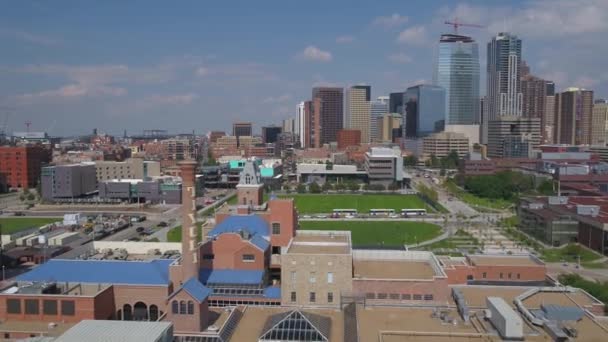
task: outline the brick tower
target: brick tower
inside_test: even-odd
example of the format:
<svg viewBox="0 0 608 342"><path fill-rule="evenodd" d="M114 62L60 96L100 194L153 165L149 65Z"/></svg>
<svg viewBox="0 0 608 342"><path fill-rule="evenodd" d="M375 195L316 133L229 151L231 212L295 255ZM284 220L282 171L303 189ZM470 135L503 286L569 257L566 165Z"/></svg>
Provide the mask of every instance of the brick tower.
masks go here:
<svg viewBox="0 0 608 342"><path fill-rule="evenodd" d="M240 175L239 183L236 187L237 189L238 205L257 206L261 205L263 202L263 184L261 183L259 170L257 165L254 161L248 160L245 164L243 170Z"/></svg>
<svg viewBox="0 0 608 342"><path fill-rule="evenodd" d="M195 204L196 195L195 176L196 162L189 160L178 162L181 171L182 183L182 283L184 283L193 277L198 279L199 266L197 240L196 209L196 202Z"/></svg>

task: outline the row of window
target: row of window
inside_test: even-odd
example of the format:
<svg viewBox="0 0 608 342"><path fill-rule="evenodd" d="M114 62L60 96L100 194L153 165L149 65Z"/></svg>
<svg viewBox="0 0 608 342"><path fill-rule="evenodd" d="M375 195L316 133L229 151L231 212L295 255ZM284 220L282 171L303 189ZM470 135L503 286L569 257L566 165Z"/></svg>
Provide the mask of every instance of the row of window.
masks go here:
<svg viewBox="0 0 608 342"><path fill-rule="evenodd" d="M508 279L512 279L513 274L510 272L507 274L508 278ZM482 273L482 278L485 279L487 278L487 273L485 272ZM501 272L499 275L500 280L501 279L504 279L504 274ZM520 273L517 273L516 275L516 279L520 279Z"/></svg>
<svg viewBox="0 0 608 342"><path fill-rule="evenodd" d="M316 301L316 292L309 292L309 302L311 303L315 303ZM297 300L297 294L295 291L290 293L290 301L294 304ZM328 292L327 295L327 302L329 303L333 303L334 299L334 297L333 292Z"/></svg>
<svg viewBox="0 0 608 342"><path fill-rule="evenodd" d="M240 300L209 300L209 307L218 307L235 306L240 305L261 306L279 306L282 304L279 302L256 301Z"/></svg>
<svg viewBox="0 0 608 342"><path fill-rule="evenodd" d="M40 300L36 299L24 299L24 313L30 315L38 315L40 312ZM42 311L44 315L58 315L58 300L42 300ZM7 305L7 314L22 314L22 299L7 299L6 303ZM75 302L71 300L63 300L61 303L61 315L70 316L75 315Z"/></svg>
<svg viewBox="0 0 608 342"><path fill-rule="evenodd" d="M255 262L255 255L251 254L243 254L242 257L242 261L245 262ZM215 257L214 254L203 254L202 259L205 260L214 260Z"/></svg>
<svg viewBox="0 0 608 342"><path fill-rule="evenodd" d="M187 314L191 315L194 314L194 303L191 301L181 301L173 300L172 303L172 313L175 314Z"/></svg>
<svg viewBox="0 0 608 342"><path fill-rule="evenodd" d="M428 301L432 301L434 298L433 294L410 294L388 293L370 293L365 294L366 299L380 299L403 300L414 300L418 301L423 300Z"/></svg>
<svg viewBox="0 0 608 342"><path fill-rule="evenodd" d="M334 276L333 272L327 272L326 277L328 285L334 283ZM310 272L309 275L309 283L316 283L316 281L317 277L316 272ZM297 276L297 272L295 271L291 271L291 283L295 285Z"/></svg>

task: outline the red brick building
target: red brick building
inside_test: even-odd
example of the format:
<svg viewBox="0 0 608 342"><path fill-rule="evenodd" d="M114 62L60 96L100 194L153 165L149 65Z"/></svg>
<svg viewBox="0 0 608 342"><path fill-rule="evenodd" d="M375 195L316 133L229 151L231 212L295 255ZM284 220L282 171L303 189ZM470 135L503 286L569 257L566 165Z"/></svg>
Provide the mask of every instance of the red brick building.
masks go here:
<svg viewBox="0 0 608 342"><path fill-rule="evenodd" d="M533 285L544 284L546 277L546 266L541 260L531 255L468 255L463 258L441 257L438 258L444 270L448 277L449 284L504 284L506 283L524 285Z"/></svg>
<svg viewBox="0 0 608 342"><path fill-rule="evenodd" d="M337 141L338 149L344 149L351 146L357 146L361 144L361 131L354 129L343 129L337 132Z"/></svg>
<svg viewBox="0 0 608 342"><path fill-rule="evenodd" d="M50 151L42 147L37 146L21 147L0 146L0 173L4 174L6 178L6 183L9 188L23 188L27 187L32 188L36 187L40 179L42 165L49 162L51 157Z"/></svg>

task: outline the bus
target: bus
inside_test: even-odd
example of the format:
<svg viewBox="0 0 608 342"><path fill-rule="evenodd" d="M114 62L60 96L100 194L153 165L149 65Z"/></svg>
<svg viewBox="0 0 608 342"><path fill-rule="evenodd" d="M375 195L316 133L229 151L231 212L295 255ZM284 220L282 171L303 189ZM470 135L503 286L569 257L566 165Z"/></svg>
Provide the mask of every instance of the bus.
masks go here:
<svg viewBox="0 0 608 342"><path fill-rule="evenodd" d="M426 215L426 209L402 209L401 212L402 216L406 217L415 216L422 216Z"/></svg>
<svg viewBox="0 0 608 342"><path fill-rule="evenodd" d="M356 216L358 212L357 211L356 209L333 209L332 217L334 218L347 215Z"/></svg>
<svg viewBox="0 0 608 342"><path fill-rule="evenodd" d="M387 215L391 215L395 213L395 210L393 209L370 209L370 215L372 216Z"/></svg>

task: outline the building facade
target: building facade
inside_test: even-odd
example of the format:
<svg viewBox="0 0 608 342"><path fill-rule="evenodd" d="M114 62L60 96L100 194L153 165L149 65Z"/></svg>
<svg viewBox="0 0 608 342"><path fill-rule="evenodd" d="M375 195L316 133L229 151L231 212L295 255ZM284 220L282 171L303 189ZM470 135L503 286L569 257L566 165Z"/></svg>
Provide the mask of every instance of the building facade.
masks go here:
<svg viewBox="0 0 608 342"><path fill-rule="evenodd" d="M387 186L394 183L401 183L403 179L403 159L400 153L400 150L397 151L390 148L376 147L372 147L370 151L365 153L365 166L364 166L370 184L381 184Z"/></svg>
<svg viewBox="0 0 608 342"><path fill-rule="evenodd" d="M379 135L378 142L389 143L394 141L394 134L395 130L400 130L403 124L403 119L401 114L395 113L388 113L383 115L382 115L377 119L378 133Z"/></svg>
<svg viewBox="0 0 608 342"><path fill-rule="evenodd" d="M540 141L540 119L536 118L523 118L520 116L502 116L495 120L491 120L488 125L488 157L493 158L518 157L527 158L531 157L532 150L538 148Z"/></svg>
<svg viewBox="0 0 608 342"><path fill-rule="evenodd" d="M529 74L524 74L521 79L521 90L523 95L522 110L522 116L528 118L539 118L541 123L541 136L542 142L546 142L547 138L546 134L547 118L546 104L547 100L547 81L538 77L533 76Z"/></svg>
<svg viewBox="0 0 608 342"><path fill-rule="evenodd" d="M41 173L41 182L42 198L49 201L61 198L67 199L76 198L87 195L93 194L97 189L96 167L92 164L74 164L72 165L63 165L43 167Z"/></svg>
<svg viewBox="0 0 608 342"><path fill-rule="evenodd" d="M343 129L338 132L337 141L338 149L344 149L350 146L359 146L362 142L362 132L357 129Z"/></svg>
<svg viewBox="0 0 608 342"><path fill-rule="evenodd" d="M378 124L378 120L381 116L389 113L389 97L385 96L382 96L371 102L370 107L370 142L376 142L380 140L380 129Z"/></svg>
<svg viewBox="0 0 608 342"><path fill-rule="evenodd" d="M487 46L487 82L488 112L488 119L493 120L500 116L521 116L522 112L523 96L520 83L521 73L522 45L522 41L516 36L507 32L501 32L490 41Z"/></svg>
<svg viewBox="0 0 608 342"><path fill-rule="evenodd" d="M608 143L608 100L599 99L594 101L592 116L591 145L595 145L604 146Z"/></svg>
<svg viewBox="0 0 608 342"><path fill-rule="evenodd" d="M434 132L438 132L444 129L446 119L445 102L446 92L442 87L429 85L416 85L418 86L409 87L405 93L404 103L405 109L405 138L418 138Z"/></svg>
<svg viewBox="0 0 608 342"><path fill-rule="evenodd" d="M42 147L36 146L20 147L0 146L0 173L4 174L6 179L6 186L13 189L28 188L35 188L39 182L40 178L41 169L44 164L50 162L50 151Z"/></svg>
<svg viewBox="0 0 608 342"><path fill-rule="evenodd" d="M469 139L463 133L447 132L440 132L438 133L431 134L423 138L423 154L427 156L433 155L439 158L448 156L452 151L456 151L460 159L468 154L470 149Z"/></svg>
<svg viewBox="0 0 608 342"><path fill-rule="evenodd" d="M353 130L359 130L361 133L361 141L364 143L370 143L371 117L371 86L365 85L356 85L347 89L345 98L344 119L344 127Z"/></svg>
<svg viewBox="0 0 608 342"><path fill-rule="evenodd" d="M445 99L446 125L465 125L478 124L480 119L480 90L479 86L480 71L478 45L471 37L452 34L443 34L440 39L434 75L434 84L445 89Z"/></svg>
<svg viewBox="0 0 608 342"><path fill-rule="evenodd" d="M554 131L555 143L563 144L582 145L591 143L593 104L593 91L576 88L568 88L566 91L556 94L555 101L555 114Z"/></svg>
<svg viewBox="0 0 608 342"><path fill-rule="evenodd" d="M262 142L267 144L268 143L276 143L278 135L282 132L282 127L274 126L264 126L266 127L262 127Z"/></svg>
<svg viewBox="0 0 608 342"><path fill-rule="evenodd" d="M312 100L319 99L320 101L320 109L317 115L315 112L315 116L318 116L320 132L320 145L316 145L315 147L320 147L321 145L337 141L337 132L344 127L343 119L344 111L344 93L343 88L337 87L315 87L312 91Z"/></svg>
<svg viewBox="0 0 608 342"><path fill-rule="evenodd" d="M232 128L232 135L237 137L244 136L252 136L253 134L252 122L234 122Z"/></svg>
<svg viewBox="0 0 608 342"><path fill-rule="evenodd" d="M143 179L147 177L160 177L160 163L156 161L145 161L140 158L129 158L123 162L109 161L95 161L95 167L98 181L100 182L112 179Z"/></svg>

